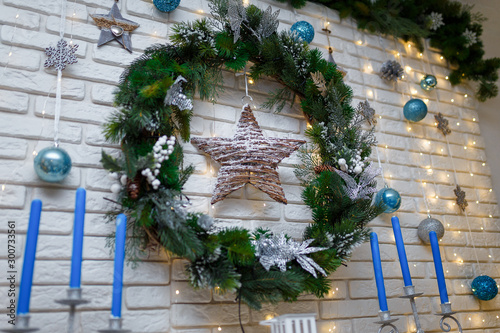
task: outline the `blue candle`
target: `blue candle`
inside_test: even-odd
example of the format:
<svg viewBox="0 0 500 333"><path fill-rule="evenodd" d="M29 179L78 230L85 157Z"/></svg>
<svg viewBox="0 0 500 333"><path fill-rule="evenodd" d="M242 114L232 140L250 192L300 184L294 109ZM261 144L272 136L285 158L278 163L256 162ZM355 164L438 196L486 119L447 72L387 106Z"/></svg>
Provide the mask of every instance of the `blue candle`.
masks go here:
<svg viewBox="0 0 500 333"><path fill-rule="evenodd" d="M125 252L126 227L127 221L126 217L123 213L117 216L117 221L115 239L115 253L114 266L113 289L112 302L111 313L113 317L117 318L121 318L122 296L124 262Z"/></svg>
<svg viewBox="0 0 500 333"><path fill-rule="evenodd" d="M377 234L373 232L370 235L370 242L372 254L372 258L376 283L378 296L380 311L388 311L388 308L384 283L381 262L379 247Z"/></svg>
<svg viewBox="0 0 500 333"><path fill-rule="evenodd" d="M429 234L430 242L433 256L436 275L437 277L438 287L440 295L440 299L442 304L449 302L444 275L442 263L437 235L435 231L431 231Z"/></svg>
<svg viewBox="0 0 500 333"><path fill-rule="evenodd" d="M82 188L78 188L76 192L76 196L74 216L74 224L73 243L72 256L71 267L70 284L70 288L80 288L81 282L82 251L83 249L84 223L85 212L86 198L86 191Z"/></svg>
<svg viewBox="0 0 500 333"><path fill-rule="evenodd" d="M396 216L392 216L391 220L396 243L397 250L403 277L405 287L406 286L411 286L412 284L407 258L401 231L399 220Z"/></svg>
<svg viewBox="0 0 500 333"><path fill-rule="evenodd" d="M18 315L29 313L29 309L31 290L33 279L34 264L35 260L37 243L42 206L42 202L38 199L32 200L29 222L26 239L26 243L24 255L24 259L20 285L17 312Z"/></svg>

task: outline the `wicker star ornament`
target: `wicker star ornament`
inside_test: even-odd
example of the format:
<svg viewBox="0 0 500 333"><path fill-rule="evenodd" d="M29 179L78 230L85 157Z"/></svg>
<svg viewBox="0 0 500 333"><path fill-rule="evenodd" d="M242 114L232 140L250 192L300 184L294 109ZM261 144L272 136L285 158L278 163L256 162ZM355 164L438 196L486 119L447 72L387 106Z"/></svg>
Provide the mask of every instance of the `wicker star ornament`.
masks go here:
<svg viewBox="0 0 500 333"><path fill-rule="evenodd" d="M243 107L235 135L231 138L191 138L191 143L198 145L199 149L210 155L213 159L221 164L211 202L213 204L224 199L229 194L241 188L246 184L250 184L267 194L274 200L285 204L287 203L277 170L278 164L285 158L289 156L306 142L301 140L274 138L265 138L248 103Z"/></svg>

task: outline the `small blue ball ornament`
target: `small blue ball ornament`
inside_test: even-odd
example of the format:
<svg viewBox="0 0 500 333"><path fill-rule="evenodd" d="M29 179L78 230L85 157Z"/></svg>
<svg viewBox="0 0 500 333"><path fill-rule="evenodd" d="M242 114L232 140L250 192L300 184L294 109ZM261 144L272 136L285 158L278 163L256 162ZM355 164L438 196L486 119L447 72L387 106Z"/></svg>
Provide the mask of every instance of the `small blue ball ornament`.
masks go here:
<svg viewBox="0 0 500 333"><path fill-rule="evenodd" d="M427 114L427 106L422 100L418 99L410 99L405 105L403 109L404 113L404 117L408 120L413 122L417 122L423 119L424 119Z"/></svg>
<svg viewBox="0 0 500 333"><path fill-rule="evenodd" d="M471 288L473 293L478 299L486 301L493 299L498 293L498 287L496 281L491 277L484 275L482 275L475 278L471 284Z"/></svg>
<svg viewBox="0 0 500 333"><path fill-rule="evenodd" d="M313 26L309 23L305 21L301 21L294 23L291 28L291 31L294 33L303 40L309 43L313 40L315 33Z"/></svg>
<svg viewBox="0 0 500 333"><path fill-rule="evenodd" d="M400 208L401 204L401 196L397 191L389 187L385 187L378 192L375 198L375 204L384 207L384 213L392 213L396 211Z"/></svg>
<svg viewBox="0 0 500 333"><path fill-rule="evenodd" d="M180 0L153 0L153 2L155 6L159 11L166 12L170 12L176 9L180 3Z"/></svg>
<svg viewBox="0 0 500 333"><path fill-rule="evenodd" d="M71 159L67 152L59 147L54 146L42 149L37 155L34 160L34 169L38 176L44 181L53 183L62 181L67 177L71 169L72 165Z"/></svg>
<svg viewBox="0 0 500 333"><path fill-rule="evenodd" d="M437 83L437 80L435 76L433 75L427 75L421 80L420 84L421 88L427 91L431 91L432 90L436 87Z"/></svg>

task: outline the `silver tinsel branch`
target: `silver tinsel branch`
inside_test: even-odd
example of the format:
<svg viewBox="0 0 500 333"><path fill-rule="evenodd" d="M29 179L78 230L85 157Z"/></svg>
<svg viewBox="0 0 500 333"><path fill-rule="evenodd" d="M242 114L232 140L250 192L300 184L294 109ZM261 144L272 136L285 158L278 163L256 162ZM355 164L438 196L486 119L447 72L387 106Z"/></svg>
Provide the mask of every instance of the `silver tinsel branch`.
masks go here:
<svg viewBox="0 0 500 333"><path fill-rule="evenodd" d="M302 242L297 242L291 239L287 239L283 232L278 236L274 235L267 237L264 235L259 239L253 242L256 252L256 256L258 257L260 262L268 272L272 266L276 265L283 273L287 269L286 264L295 259L301 267L315 277L317 277L316 270L325 276L328 274L315 262L305 254L307 254L325 250L328 248L314 247L308 247L315 239L309 239Z"/></svg>
<svg viewBox="0 0 500 333"><path fill-rule="evenodd" d="M45 52L48 57L44 64L45 67L53 67L57 70L64 70L67 64L72 64L77 63L77 59L75 53L78 48L77 44L68 45L66 41L61 38L58 42L56 47L46 47Z"/></svg>
<svg viewBox="0 0 500 333"><path fill-rule="evenodd" d="M380 76L384 79L391 81L396 81L400 79L401 79L404 74L404 71L401 65L396 61L392 60L393 61L389 60L385 62L384 62L381 68L380 72Z"/></svg>
<svg viewBox="0 0 500 333"><path fill-rule="evenodd" d="M242 23L246 21L246 10L243 5L241 1L234 0L230 0L228 4L228 17L230 25L234 35L234 43L236 43L240 36L240 32Z"/></svg>
<svg viewBox="0 0 500 333"><path fill-rule="evenodd" d="M372 163L369 166L365 168L363 172L360 176L358 183L355 178L350 176L349 174L340 170L335 169L336 173L345 181L345 185L342 187L351 200L364 199L370 199L370 195L376 192L376 188L372 184L375 178L380 174L381 170L380 168L374 168Z"/></svg>
<svg viewBox="0 0 500 333"><path fill-rule="evenodd" d="M234 35L234 42L236 43L240 37L241 28L244 24L260 42L271 35L277 30L279 24L278 17L280 11L278 10L273 13L270 5L262 14L261 20L256 30L249 27L245 8L243 5L242 1L236 0L229 0L227 15L229 23ZM213 16L222 19L217 14Z"/></svg>
<svg viewBox="0 0 500 333"><path fill-rule="evenodd" d="M444 25L443 18L442 14L440 13L432 12L428 17L429 23L430 21L430 25L429 29L434 31L438 29L440 27Z"/></svg>
<svg viewBox="0 0 500 333"><path fill-rule="evenodd" d="M277 29L279 24L278 17L280 10L278 10L272 14L272 10L271 6L267 6L269 7L264 11L260 22L257 30L253 32L256 37L261 41L266 38L272 35Z"/></svg>
<svg viewBox="0 0 500 333"><path fill-rule="evenodd" d="M375 118L375 111L370 105L368 101L367 100L358 104L358 111L363 115L370 125L378 123L377 122Z"/></svg>
<svg viewBox="0 0 500 333"><path fill-rule="evenodd" d="M174 105L178 106L180 110L192 110L193 106L191 99L187 98L187 96L183 94L182 89L182 82L186 82L188 81L181 76L178 76L174 83L172 85L167 92L164 102L165 105Z"/></svg>

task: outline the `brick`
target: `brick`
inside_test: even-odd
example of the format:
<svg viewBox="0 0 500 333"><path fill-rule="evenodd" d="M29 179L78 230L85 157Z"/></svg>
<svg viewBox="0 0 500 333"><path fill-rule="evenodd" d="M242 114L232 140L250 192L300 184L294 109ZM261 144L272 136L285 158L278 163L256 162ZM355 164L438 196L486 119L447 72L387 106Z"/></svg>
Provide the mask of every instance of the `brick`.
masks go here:
<svg viewBox="0 0 500 333"><path fill-rule="evenodd" d="M187 282L176 281L172 281L170 288L170 293L169 300L171 297L171 302L175 304L180 303L210 303L212 299L212 295L210 289L195 289Z"/></svg>
<svg viewBox="0 0 500 333"><path fill-rule="evenodd" d="M40 234L48 234L55 235L59 234L64 235L69 235L72 230L73 224L73 213L66 213L43 211L41 217L40 229L39 230ZM7 221L16 221L16 233L26 233L29 219L29 210L3 209L2 213ZM7 226L5 225L0 226L0 232L7 232ZM42 206L43 208L43 201Z"/></svg>
<svg viewBox="0 0 500 333"><path fill-rule="evenodd" d="M37 175L34 169L32 160L20 161L15 161L5 160L0 162L0 179L6 182L12 182L12 183L29 185L43 182ZM62 187L69 188L77 188L80 184L80 168L72 167L71 171L65 179L59 183L49 184L48 186L56 188Z"/></svg>
<svg viewBox="0 0 500 333"><path fill-rule="evenodd" d="M287 221L302 222L310 223L312 220L311 211L309 207L305 205L298 205L288 204L285 208L285 217Z"/></svg>
<svg viewBox="0 0 500 333"><path fill-rule="evenodd" d="M23 93L16 92L10 91L0 91L0 110L9 112L18 113L26 113L28 109L29 103L29 98L27 94Z"/></svg>
<svg viewBox="0 0 500 333"><path fill-rule="evenodd" d="M169 266L163 263L153 262L141 262L136 269L127 264L124 269L124 285L139 285L143 286L150 285L166 285L169 281ZM113 280L113 261L110 260L106 261L84 260L82 264L82 284L111 284Z"/></svg>
<svg viewBox="0 0 500 333"><path fill-rule="evenodd" d="M35 54L30 50L28 50L17 47L5 45L0 45L0 54L6 55L8 56L3 56L0 60L0 65L3 67L15 68L34 72L39 70L40 66L40 54Z"/></svg>
<svg viewBox="0 0 500 333"><path fill-rule="evenodd" d="M226 304L219 305L211 304L200 306L201 305L179 304L173 304L171 309L172 313L171 321L172 327L179 328L190 326L191 327L195 327L211 325L219 325L220 323L229 324L239 324L238 315L237 304L232 305ZM247 305L242 305L241 312L241 319L242 323L248 323L249 319L249 311Z"/></svg>
<svg viewBox="0 0 500 333"><path fill-rule="evenodd" d="M170 291L173 287L163 286L131 286L125 288L124 293L125 306L130 310L149 309L164 309L170 307Z"/></svg>
<svg viewBox="0 0 500 333"><path fill-rule="evenodd" d="M280 203L274 202L270 202L265 205L261 202L248 200L244 201L233 199L225 199L215 205L215 217L220 218L231 218L235 216L239 216L248 219L279 220L281 213Z"/></svg>
<svg viewBox="0 0 500 333"><path fill-rule="evenodd" d="M27 153L28 145L27 141L25 140L15 138L1 137L0 140L0 158L11 159L21 160L25 158Z"/></svg>
<svg viewBox="0 0 500 333"><path fill-rule="evenodd" d="M20 186L7 184L3 184L2 189L0 193L0 207L7 208L23 208L25 203L26 197L26 190L25 186Z"/></svg>
<svg viewBox="0 0 500 333"><path fill-rule="evenodd" d="M28 29L33 30L38 29L40 24L40 15L32 12L6 6L3 6L3 10L0 14L0 24L5 25L11 25ZM9 1L14 5L20 5L13 1ZM28 9L32 10L32 7L28 7Z"/></svg>

